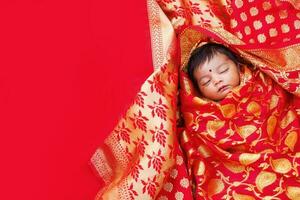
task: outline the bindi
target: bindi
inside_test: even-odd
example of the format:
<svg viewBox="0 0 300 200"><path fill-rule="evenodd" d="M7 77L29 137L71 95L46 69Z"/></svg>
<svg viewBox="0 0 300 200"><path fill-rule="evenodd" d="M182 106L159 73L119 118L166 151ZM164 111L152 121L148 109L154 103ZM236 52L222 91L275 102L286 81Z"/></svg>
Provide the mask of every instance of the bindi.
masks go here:
<svg viewBox="0 0 300 200"><path fill-rule="evenodd" d="M209 72L212 72L211 68L210 70L209 68Z"/></svg>

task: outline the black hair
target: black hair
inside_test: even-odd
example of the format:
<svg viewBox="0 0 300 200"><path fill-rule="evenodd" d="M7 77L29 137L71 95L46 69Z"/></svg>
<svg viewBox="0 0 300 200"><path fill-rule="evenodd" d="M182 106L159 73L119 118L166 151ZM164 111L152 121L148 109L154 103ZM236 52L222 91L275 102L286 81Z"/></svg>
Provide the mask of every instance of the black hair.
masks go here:
<svg viewBox="0 0 300 200"><path fill-rule="evenodd" d="M202 46L195 49L192 53L188 63L188 70L187 70L189 78L190 78L195 86L197 86L197 82L195 78L194 77L194 72L199 66L207 61L209 61L218 53L224 54L225 55L230 59L238 66L240 59L237 55L228 48L221 44L215 43L207 43Z"/></svg>

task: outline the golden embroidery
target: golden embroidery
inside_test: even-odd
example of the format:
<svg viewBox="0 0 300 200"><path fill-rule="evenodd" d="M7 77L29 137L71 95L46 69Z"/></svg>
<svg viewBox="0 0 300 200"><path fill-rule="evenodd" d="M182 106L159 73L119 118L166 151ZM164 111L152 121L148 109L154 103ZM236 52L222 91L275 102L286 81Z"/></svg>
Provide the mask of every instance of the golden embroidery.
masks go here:
<svg viewBox="0 0 300 200"><path fill-rule="evenodd" d="M281 27L281 29L282 33L286 33L290 31L290 27L286 24L282 24Z"/></svg>
<svg viewBox="0 0 300 200"><path fill-rule="evenodd" d="M196 47L195 45L200 41L205 41L207 40L207 36L204 35L193 29L185 29L181 34L180 38L181 54L181 66L184 67L188 61L191 51Z"/></svg>
<svg viewBox="0 0 300 200"><path fill-rule="evenodd" d="M178 200L183 200L184 198L184 194L181 192L176 192L175 195L175 199Z"/></svg>
<svg viewBox="0 0 300 200"><path fill-rule="evenodd" d="M300 187L290 186L288 186L286 192L287 196L292 200L299 200L300 198Z"/></svg>
<svg viewBox="0 0 300 200"><path fill-rule="evenodd" d="M255 182L257 187L260 192L263 192L263 189L269 185L270 185L275 182L277 177L276 178L276 174L272 173L273 172L261 171L256 178Z"/></svg>
<svg viewBox="0 0 300 200"><path fill-rule="evenodd" d="M234 35L231 33L220 27L213 27L209 29L211 30L210 31L217 35L221 38L227 41L228 44L237 45L239 45L246 44Z"/></svg>
<svg viewBox="0 0 300 200"><path fill-rule="evenodd" d="M272 83L272 81L266 77L263 73L259 73L259 76L265 86L270 86Z"/></svg>
<svg viewBox="0 0 300 200"><path fill-rule="evenodd" d="M181 135L181 142L183 143L187 143L190 139L190 137L186 131L183 131Z"/></svg>
<svg viewBox="0 0 300 200"><path fill-rule="evenodd" d="M118 196L117 196L112 192L107 192L107 197L103 196L103 199L117 199L115 200L122 199L129 199L130 197L129 186L128 181L130 180L128 177L124 179L118 184L120 185L116 186L118 189Z"/></svg>
<svg viewBox="0 0 300 200"><path fill-rule="evenodd" d="M108 160L107 160L105 155L102 149L97 149L93 156L92 155L91 161L97 171L101 177L103 177L104 182L107 183L109 182L112 176L112 170L108 163Z"/></svg>
<svg viewBox="0 0 300 200"><path fill-rule="evenodd" d="M266 20L267 24L270 24L274 22L275 21L275 17L272 15L268 15L265 17L265 22Z"/></svg>
<svg viewBox="0 0 300 200"><path fill-rule="evenodd" d="M211 179L208 184L208 196L210 197L221 192L224 188L224 183L219 179Z"/></svg>
<svg viewBox="0 0 300 200"><path fill-rule="evenodd" d="M243 37L242 33L239 31L240 32L236 32L237 37L240 39L244 38Z"/></svg>
<svg viewBox="0 0 300 200"><path fill-rule="evenodd" d="M270 163L274 171L278 173L284 174L289 172L292 168L292 166L289 160L285 158L279 158L281 159L277 159L271 160L271 162Z"/></svg>
<svg viewBox="0 0 300 200"><path fill-rule="evenodd" d="M253 22L253 25L256 30L260 30L258 29L262 28L262 23L258 20L257 20Z"/></svg>
<svg viewBox="0 0 300 200"><path fill-rule="evenodd" d="M194 102L197 106L197 103L199 105L203 105L207 103L207 101L206 101L201 98L197 97L193 97L193 104Z"/></svg>
<svg viewBox="0 0 300 200"><path fill-rule="evenodd" d="M115 157L119 166L120 167L124 169L127 165L129 162L129 161L125 153L125 151L122 147L121 143L119 143L117 138L116 135L111 135L110 137L106 138L105 142L111 149L112 154L116 156Z"/></svg>
<svg viewBox="0 0 300 200"><path fill-rule="evenodd" d="M176 178L178 174L178 170L176 169L172 169L171 173L170 174L171 178L175 179Z"/></svg>
<svg viewBox="0 0 300 200"><path fill-rule="evenodd" d="M208 121L208 122L206 126L207 132L211 137L215 138L215 134L217 130L218 130L224 126L225 122L220 120L215 120L213 121Z"/></svg>
<svg viewBox="0 0 300 200"><path fill-rule="evenodd" d="M295 29L300 29L300 20L296 20L295 19L294 24Z"/></svg>
<svg viewBox="0 0 300 200"><path fill-rule="evenodd" d="M182 178L180 182L180 185L184 188L188 188L189 186L189 180L186 178Z"/></svg>
<svg viewBox="0 0 300 200"><path fill-rule="evenodd" d="M280 10L279 13L280 18L283 19L287 18L288 17L288 13L287 10Z"/></svg>
<svg viewBox="0 0 300 200"><path fill-rule="evenodd" d="M238 24L236 20L235 19L231 19L230 22L230 24L231 28L235 28L237 25Z"/></svg>
<svg viewBox="0 0 300 200"><path fill-rule="evenodd" d="M271 110L275 108L276 107L277 107L279 99L280 98L276 95L272 95L270 103L270 108Z"/></svg>
<svg viewBox="0 0 300 200"><path fill-rule="evenodd" d="M227 105L222 105L221 108L222 113L225 118L232 118L236 113L236 106L233 104L225 104Z"/></svg>
<svg viewBox="0 0 300 200"><path fill-rule="evenodd" d="M184 86L183 84L184 88L184 91L188 92L187 93L187 94L191 94L190 84L188 79L184 78L183 81Z"/></svg>
<svg viewBox="0 0 300 200"><path fill-rule="evenodd" d="M246 153L242 153L239 158L240 163L244 165L248 165L255 162L260 158L260 154Z"/></svg>
<svg viewBox="0 0 300 200"><path fill-rule="evenodd" d="M251 101L247 107L247 112L251 113L252 114L257 117L261 114L261 110L260 106L257 102L253 101Z"/></svg>
<svg viewBox="0 0 300 200"><path fill-rule="evenodd" d="M295 144L297 143L298 137L298 133L296 131L292 131L290 132L289 132L284 142L285 145L289 147L288 148L292 151L294 151Z"/></svg>
<svg viewBox="0 0 300 200"><path fill-rule="evenodd" d="M163 40L161 23L162 23L159 17L159 13L160 9L159 6L155 0L147 0L147 7L149 15L148 16L149 24L150 28L151 40L153 63L154 70L155 69L157 69L163 65L163 60L164 62L165 55L163 51Z"/></svg>
<svg viewBox="0 0 300 200"><path fill-rule="evenodd" d="M176 164L178 165L182 165L183 163L183 157L178 155L176 157Z"/></svg>
<svg viewBox="0 0 300 200"><path fill-rule="evenodd" d="M188 150L187 153L188 156L190 156L196 151L192 148Z"/></svg>
<svg viewBox="0 0 300 200"><path fill-rule="evenodd" d="M290 110L289 110L285 117L284 117L280 123L280 127L284 129L285 128L291 123L295 120L296 116L294 112Z"/></svg>
<svg viewBox="0 0 300 200"><path fill-rule="evenodd" d="M245 26L244 30L246 35L250 35L251 33L251 28L249 26Z"/></svg>
<svg viewBox="0 0 300 200"><path fill-rule="evenodd" d="M263 3L263 8L265 11L271 9L272 6L270 2L266 1L264 2Z"/></svg>
<svg viewBox="0 0 300 200"><path fill-rule="evenodd" d="M233 195L232 195L234 200L255 200L255 198L251 196L242 194L239 194L234 191L233 190Z"/></svg>
<svg viewBox="0 0 300 200"><path fill-rule="evenodd" d="M173 184L168 182L164 184L163 189L168 192L171 192L173 188Z"/></svg>
<svg viewBox="0 0 300 200"><path fill-rule="evenodd" d="M277 118L276 117L272 115L272 116L269 117L267 121L267 131L269 138L272 138L274 132L276 127L277 122Z"/></svg>
<svg viewBox="0 0 300 200"><path fill-rule="evenodd" d="M200 176L204 174L205 173L205 169L206 169L205 165L203 161L195 161L194 166L194 171L195 175Z"/></svg>
<svg viewBox="0 0 300 200"><path fill-rule="evenodd" d="M257 126L251 125L246 125L244 126L238 127L237 131L242 138L247 138L247 137L255 132L257 128L255 127Z"/></svg>
<svg viewBox="0 0 300 200"><path fill-rule="evenodd" d="M211 150L206 146L204 145L200 145L197 150L198 150L199 153L205 158L210 157L212 154Z"/></svg>
<svg viewBox="0 0 300 200"><path fill-rule="evenodd" d="M230 162L224 162L224 166L232 172L235 173L240 173L244 171L245 170L245 166L238 163Z"/></svg>
<svg viewBox="0 0 300 200"><path fill-rule="evenodd" d="M256 7L252 7L251 9L250 7L250 12L251 16L256 16L258 13L258 9Z"/></svg>
<svg viewBox="0 0 300 200"><path fill-rule="evenodd" d="M243 5L243 1L241 0L235 0L235 3L237 8L241 8Z"/></svg>
<svg viewBox="0 0 300 200"><path fill-rule="evenodd" d="M243 21L247 21L247 16L245 12L242 12L240 15L241 20Z"/></svg>
<svg viewBox="0 0 300 200"><path fill-rule="evenodd" d="M270 38L271 37L276 37L278 34L277 30L275 29L277 28L271 28L269 31Z"/></svg>

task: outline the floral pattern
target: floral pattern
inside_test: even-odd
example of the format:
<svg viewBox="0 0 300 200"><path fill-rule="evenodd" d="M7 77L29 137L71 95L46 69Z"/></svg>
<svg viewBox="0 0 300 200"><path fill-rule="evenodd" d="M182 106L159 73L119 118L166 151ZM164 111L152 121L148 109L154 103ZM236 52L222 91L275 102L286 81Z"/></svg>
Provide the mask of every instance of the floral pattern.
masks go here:
<svg viewBox="0 0 300 200"><path fill-rule="evenodd" d="M219 1L205 0L147 0L152 44L153 64L156 70L144 83L132 104L112 132L94 154L91 159L92 166L105 184L95 199L204 199L279 199L299 199L299 184L294 182L299 179L299 157L298 148L300 101L296 96L300 96L299 67L300 16L299 7L296 1L264 0L225 0ZM179 73L185 65L193 47L203 40L210 40L222 43L232 48L244 58L249 61L268 78L261 79L260 86L253 86L252 91L256 92L254 97L242 98L237 95L209 113L205 113L201 110L185 112L178 96L193 94L188 80L178 81ZM199 98L191 102L203 106L204 100ZM264 91L272 91L266 100L262 95ZM284 100L288 101L293 107L285 107ZM291 93L286 98L282 88ZM261 76L254 73L255 80L259 80ZM241 103L234 102L234 98L240 99ZM276 89L267 84L276 84ZM210 104L205 104L210 110ZM230 149L231 144L234 148Z"/></svg>
<svg viewBox="0 0 300 200"><path fill-rule="evenodd" d="M288 199L287 188L291 186L300 188L299 180L300 162L300 142L298 138L300 134L300 118L296 111L297 106L288 100L295 97L298 102L299 98L290 95L270 78L258 70L250 70L245 66L241 84L236 88L224 99L217 103L210 100L202 99L196 95L182 95L182 110L186 126L185 133L181 136L187 138L182 144L185 152L189 152L188 157L189 168L195 170L190 172L195 181L196 193L196 199L240 199L244 198L255 199ZM188 77L183 74L183 79Z"/></svg>

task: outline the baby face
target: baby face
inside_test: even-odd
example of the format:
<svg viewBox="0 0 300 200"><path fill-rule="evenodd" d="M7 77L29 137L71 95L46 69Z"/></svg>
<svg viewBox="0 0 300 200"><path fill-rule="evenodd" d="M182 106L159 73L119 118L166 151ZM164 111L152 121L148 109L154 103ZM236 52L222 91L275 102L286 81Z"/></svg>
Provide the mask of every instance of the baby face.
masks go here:
<svg viewBox="0 0 300 200"><path fill-rule="evenodd" d="M230 59L226 55L219 53L213 56L211 60L207 61L199 66L194 72L194 78L195 78L200 91L204 97L216 101L222 100L233 88L239 85L240 80L239 71L237 65Z"/></svg>

